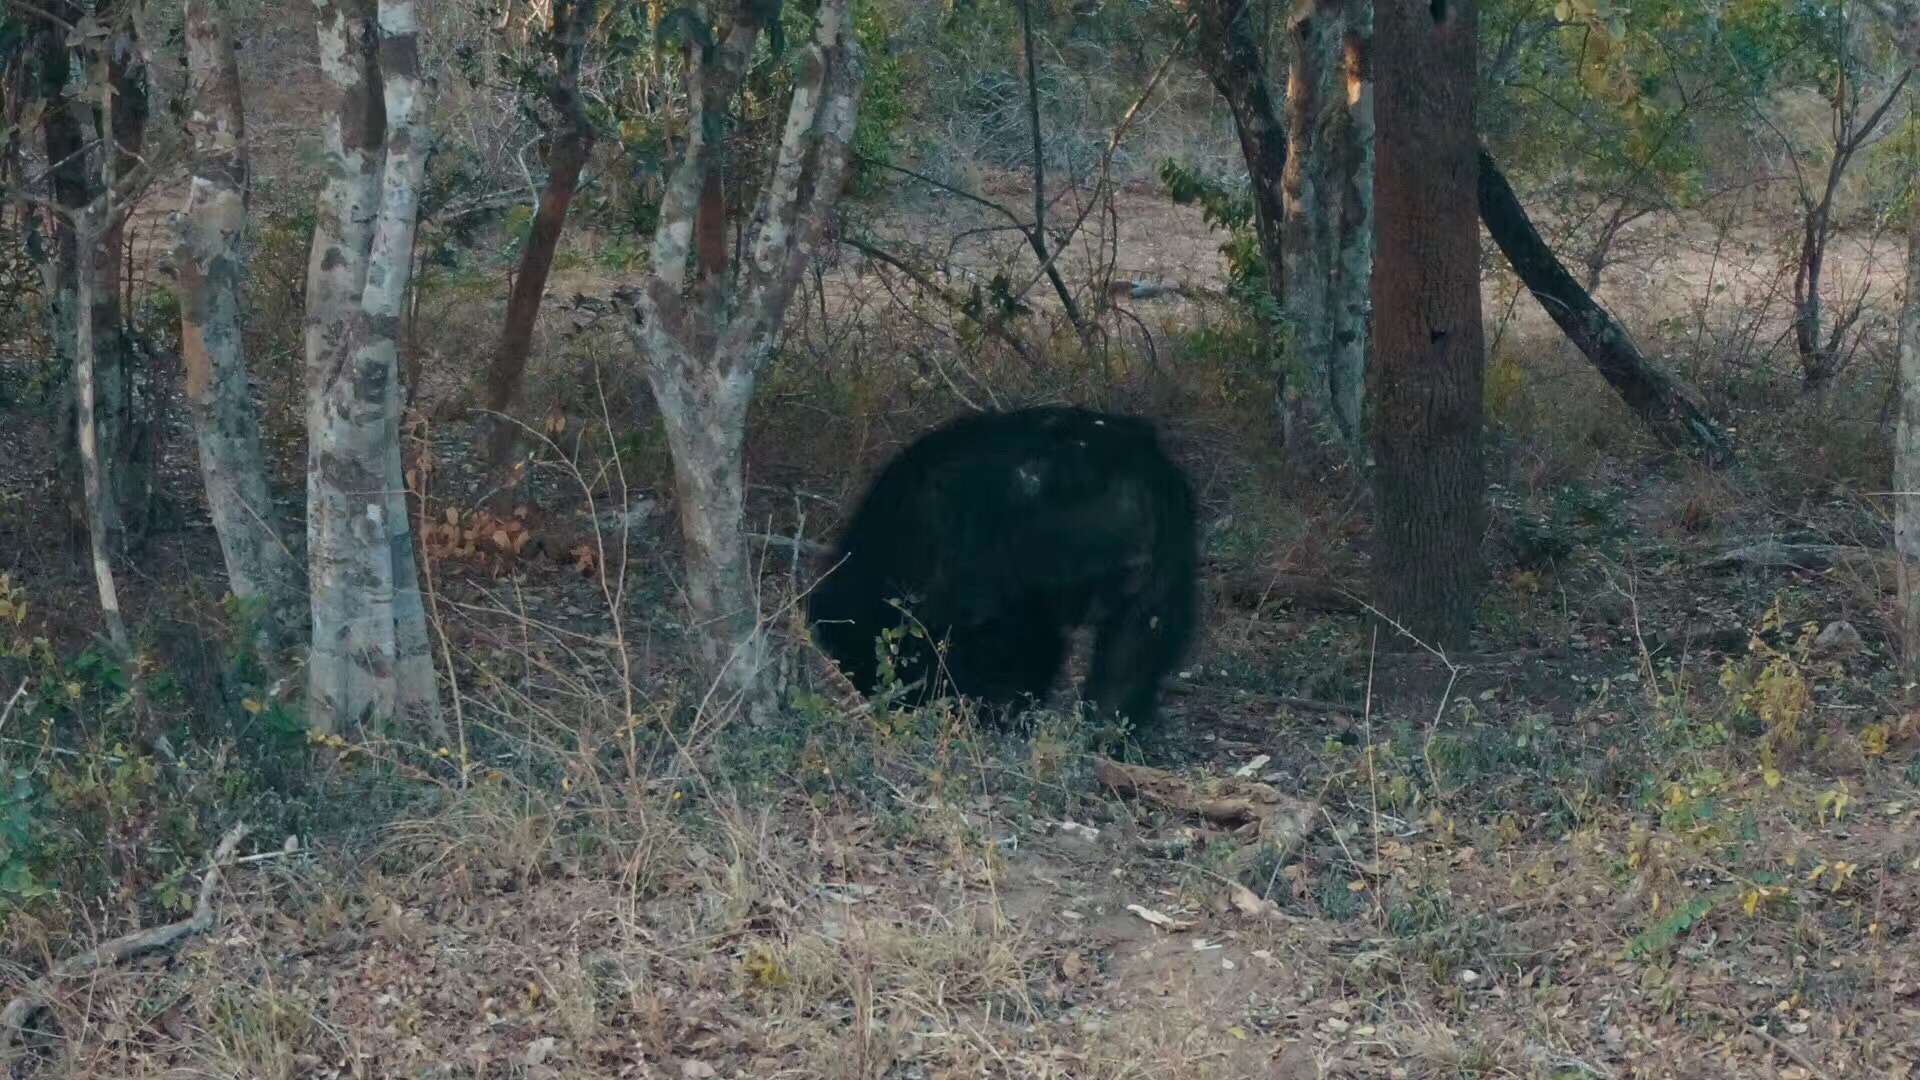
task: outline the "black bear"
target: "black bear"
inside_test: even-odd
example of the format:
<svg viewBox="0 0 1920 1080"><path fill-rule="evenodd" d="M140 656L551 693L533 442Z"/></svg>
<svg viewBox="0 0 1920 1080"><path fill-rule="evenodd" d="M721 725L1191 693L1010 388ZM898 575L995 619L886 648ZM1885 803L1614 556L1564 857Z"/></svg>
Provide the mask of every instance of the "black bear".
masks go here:
<svg viewBox="0 0 1920 1080"><path fill-rule="evenodd" d="M1164 452L1150 422L1070 407L1040 407L958 418L918 439L883 469L850 522L827 574L808 597L808 615L820 644L862 692L872 695L881 679L876 641L886 630L901 628L891 653L898 683L920 683L916 699L950 688L1005 719L1023 699L1043 700L1064 665L1071 628L1091 623L1097 634L1084 696L1096 717L1126 719L1136 731L1152 727L1159 683L1181 658L1195 624L1196 500L1185 474Z"/></svg>

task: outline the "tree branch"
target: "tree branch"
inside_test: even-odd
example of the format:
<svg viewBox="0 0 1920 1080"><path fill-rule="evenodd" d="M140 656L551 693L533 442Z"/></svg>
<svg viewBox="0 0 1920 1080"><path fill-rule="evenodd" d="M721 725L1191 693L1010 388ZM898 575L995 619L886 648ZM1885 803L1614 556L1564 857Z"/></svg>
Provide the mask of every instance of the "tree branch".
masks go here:
<svg viewBox="0 0 1920 1080"><path fill-rule="evenodd" d="M170 924L129 933L54 965L53 969L0 1010L0 1064L10 1064L17 1051L26 1023L47 1006L59 983L93 971L117 965L150 952L171 948L183 939L209 931L215 925L214 895L223 868L232 864L235 850L250 829L244 824L237 824L225 835L210 859L197 896L194 912L189 917Z"/></svg>
<svg viewBox="0 0 1920 1080"><path fill-rule="evenodd" d="M1007 345L1029 365L1037 367L1038 361L1026 343L1003 320L984 316L976 310L966 297L934 281L931 276L907 263L902 259L872 244L855 237L843 237L841 242L871 259L899 270L923 291L935 297L952 310L964 316Z"/></svg>

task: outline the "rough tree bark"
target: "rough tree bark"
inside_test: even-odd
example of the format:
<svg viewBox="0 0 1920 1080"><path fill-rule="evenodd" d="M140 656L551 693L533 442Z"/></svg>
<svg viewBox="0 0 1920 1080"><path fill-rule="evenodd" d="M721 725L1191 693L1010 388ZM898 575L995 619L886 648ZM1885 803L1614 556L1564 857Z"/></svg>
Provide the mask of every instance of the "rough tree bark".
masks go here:
<svg viewBox="0 0 1920 1080"><path fill-rule="evenodd" d="M1920 199L1910 210L1906 289L1899 329L1899 412L1894 450L1894 540L1899 601L1903 670L1909 680L1920 679ZM1909 62L1920 63L1920 10L1906 0L1869 0L1869 7L1884 24ZM1920 180L1920 142L1911 149L1909 166L1916 180ZM1920 114L1920 100L1909 99L1910 114Z"/></svg>
<svg viewBox="0 0 1920 1080"><path fill-rule="evenodd" d="M503 416L518 397L539 311L555 253L581 173L592 154L597 135L579 87L579 73L596 18L596 0L554 0L551 19L555 71L549 97L559 123L551 135L547 154L548 176L537 205L508 302L501 342L491 361L486 380L488 459L495 468L504 467L513 453L515 426Z"/></svg>
<svg viewBox="0 0 1920 1080"><path fill-rule="evenodd" d="M329 172L321 195L308 277L306 346L308 374L308 531L312 624L308 721L317 732L334 733L353 725L391 723L402 732L445 740L415 560L401 459L396 337L410 281L411 253L426 145L415 11L409 0L327 0L316 0L321 69L335 97L323 130Z"/></svg>
<svg viewBox="0 0 1920 1080"><path fill-rule="evenodd" d="M78 448L79 424L75 333L81 317L92 321L94 414L91 419L98 456L113 464L108 480L105 523L112 548L124 546L129 527L144 524L151 486L151 450L136 421L133 358L122 327L120 278L123 221L102 219L106 232L90 260L94 273L88 309L79 308L75 233L78 213L135 166L144 136L147 100L143 63L114 3L101 3L92 14L96 25L112 28L109 38L74 39L68 28L83 19L83 8L70 0L52 0L32 12L40 122L55 213L53 258L45 270L57 343L67 364L68 383L57 426L62 481L75 498L75 521L84 525L92 520ZM82 68L76 80L73 64L78 58ZM85 99L76 90L89 86Z"/></svg>
<svg viewBox="0 0 1920 1080"><path fill-rule="evenodd" d="M1693 448L1718 461L1730 454L1731 444L1711 418L1698 392L1641 354L1626 329L1575 280L1539 234L1489 152L1479 150L1477 194L1480 218L1520 279L1550 317L1661 442L1671 448Z"/></svg>
<svg viewBox="0 0 1920 1080"><path fill-rule="evenodd" d="M1894 529L1903 669L1908 680L1920 679L1920 198L1910 210L1906 288L1899 329L1899 411L1894 450ZM1920 181L1920 147L1914 148L1912 168L1916 179Z"/></svg>
<svg viewBox="0 0 1920 1080"><path fill-rule="evenodd" d="M712 48L691 50L687 78L690 101L685 154L668 179L652 244L650 272L633 298L635 318L627 328L643 356L673 457L685 554L686 593L702 660L713 680L709 708L738 710L756 724L771 721L777 707L770 673L768 641L760 619L743 532L745 421L757 374L770 354L788 303L845 181L853 135L858 84L848 0L822 0L774 161L753 210L740 266L689 284L688 271L698 209L725 104L738 92L762 26L763 6L743 1L730 4Z"/></svg>
<svg viewBox="0 0 1920 1080"><path fill-rule="evenodd" d="M1312 396L1358 459L1364 459L1363 403L1365 380L1369 287L1373 250L1373 109L1370 58L1372 31L1372 0L1298 0L1288 24L1289 53L1282 254L1295 348L1313 380Z"/></svg>
<svg viewBox="0 0 1920 1080"><path fill-rule="evenodd" d="M1251 23L1251 5L1245 0L1188 0L1184 8L1195 20L1196 51L1203 71L1230 109L1249 175L1256 227L1268 267L1270 288L1276 300L1286 297L1282 231L1285 218L1284 176L1287 158L1287 128L1276 106L1270 80Z"/></svg>
<svg viewBox="0 0 1920 1080"><path fill-rule="evenodd" d="M153 502L155 453L151 403L142 401L140 372L141 356L136 348L127 310L131 298L123 294L127 267L127 216L121 215L109 222L99 250L98 281L92 312L98 364L101 452L116 464L110 495L122 546L143 536L149 527ZM139 167L144 152L150 97L144 51L136 36L139 14L130 0L99 0L94 15L111 33L103 43L106 85L110 92L107 107L96 122L112 146L101 171L103 187L110 187Z"/></svg>
<svg viewBox="0 0 1920 1080"><path fill-rule="evenodd" d="M33 95L40 106L39 126L52 200L51 224L53 233L51 257L43 259L40 267L48 299L47 313L51 334L64 370L73 371L77 303L74 217L90 199L90 182L86 165L87 137L67 97L72 65L66 29L79 15L72 0L51 0L31 22L38 81ZM74 541L86 542L90 512L84 493L84 483L77 456L77 386L67 393L57 414L55 435L59 449L62 486L68 496L70 535Z"/></svg>
<svg viewBox="0 0 1920 1080"><path fill-rule="evenodd" d="M1486 515L1481 439L1484 360L1476 205L1477 145L1474 105L1477 0L1381 0L1375 5L1376 115L1376 262L1373 275L1374 353L1368 372L1376 534L1372 551L1375 605L1429 646L1451 649L1463 645L1473 624L1483 575L1480 547Z"/></svg>
<svg viewBox="0 0 1920 1080"><path fill-rule="evenodd" d="M251 392L241 330L242 241L248 218L248 174L240 80L231 31L221 0L185 0L184 15L191 104L187 125L195 139L195 167L183 209L172 217L178 244L176 255L181 293L181 336L186 394L192 415L211 521L220 541L232 593L241 601L261 605L260 624L271 646L281 645L299 632L303 588L285 526L272 501L257 408Z"/></svg>

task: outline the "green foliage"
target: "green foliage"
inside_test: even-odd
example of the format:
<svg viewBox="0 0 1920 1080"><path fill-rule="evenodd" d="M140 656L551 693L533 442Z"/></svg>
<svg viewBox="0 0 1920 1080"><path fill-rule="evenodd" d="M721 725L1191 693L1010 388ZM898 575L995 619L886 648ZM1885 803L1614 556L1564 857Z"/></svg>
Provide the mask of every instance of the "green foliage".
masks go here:
<svg viewBox="0 0 1920 1080"><path fill-rule="evenodd" d="M182 679L149 641L137 642L138 686L104 645L66 654L36 629L26 588L0 575L0 682L20 693L0 705L5 710L8 739L0 745L0 920L27 910L44 919L108 896L154 903L157 915L170 918L191 906L190 876L204 864L205 851L236 818L268 833L311 829L327 802L315 799L303 730L292 706L270 697L267 670L239 644L255 638L239 617L222 638L192 645L228 658L220 670ZM352 797L331 804L350 816L377 805L379 800ZM184 652L175 656L185 671L193 661Z"/></svg>
<svg viewBox="0 0 1920 1080"><path fill-rule="evenodd" d="M1219 248L1227 262L1232 295L1269 323L1278 324L1285 317L1277 300L1271 293L1269 270L1256 226L1251 194L1243 189L1233 189L1203 174L1191 164L1169 160L1161 165L1160 176L1166 193L1177 205L1198 205L1209 228L1226 234Z"/></svg>
<svg viewBox="0 0 1920 1080"><path fill-rule="evenodd" d="M1489 485L1489 501L1497 520L1505 524L1503 538L1517 565L1523 568L1543 568L1566 560L1582 549L1613 555L1627 531L1618 491L1574 483L1552 489L1543 506L1531 505L1500 484Z"/></svg>
<svg viewBox="0 0 1920 1080"><path fill-rule="evenodd" d="M1633 939L1626 952L1628 959L1640 959L1658 953L1663 953L1708 915L1712 908L1712 902L1704 897L1696 897L1658 921Z"/></svg>
<svg viewBox="0 0 1920 1080"><path fill-rule="evenodd" d="M864 65L864 77L856 120L852 184L857 193L869 194L876 190L885 174L885 166L893 161L895 135L911 114L905 58L895 51L892 40L904 19L894 0L859 0L855 15L855 34Z"/></svg>
<svg viewBox="0 0 1920 1080"><path fill-rule="evenodd" d="M49 795L37 784L33 769L17 765L12 771L11 783L0 789L0 922L15 907L54 893L51 877L58 872L60 852L55 838L45 824L49 807Z"/></svg>

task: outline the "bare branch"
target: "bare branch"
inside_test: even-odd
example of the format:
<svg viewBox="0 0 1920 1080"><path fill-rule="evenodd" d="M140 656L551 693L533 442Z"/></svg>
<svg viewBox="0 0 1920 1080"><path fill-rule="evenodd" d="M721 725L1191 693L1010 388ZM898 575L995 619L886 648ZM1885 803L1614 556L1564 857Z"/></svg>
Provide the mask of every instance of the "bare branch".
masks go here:
<svg viewBox="0 0 1920 1080"><path fill-rule="evenodd" d="M244 824L237 824L226 834L211 857L198 893L194 911L187 919L126 934L62 962L0 1010L0 1064L11 1064L27 1022L47 1006L59 983L96 970L117 965L147 953L169 948L188 937L205 933L215 925L213 900L223 868L233 863L235 849L250 829Z"/></svg>
<svg viewBox="0 0 1920 1080"><path fill-rule="evenodd" d="M851 237L844 237L841 242L868 257L898 270L923 291L935 297L952 310L968 318L1007 345L1029 365L1037 367L1039 363L1027 343L1001 319L983 315L961 294L934 281L930 275L910 265L900 258L866 241Z"/></svg>

